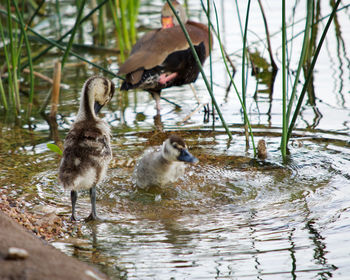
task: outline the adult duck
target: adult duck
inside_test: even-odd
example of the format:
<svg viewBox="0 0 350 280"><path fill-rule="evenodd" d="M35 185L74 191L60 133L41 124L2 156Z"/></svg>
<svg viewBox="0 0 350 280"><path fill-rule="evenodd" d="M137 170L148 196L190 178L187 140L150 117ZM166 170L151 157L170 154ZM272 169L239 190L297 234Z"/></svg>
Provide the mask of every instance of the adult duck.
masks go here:
<svg viewBox="0 0 350 280"><path fill-rule="evenodd" d="M105 177L109 162L112 158L112 153L110 143L110 129L108 123L96 116L101 108L110 101L114 93L114 83L104 77L94 76L86 81L82 89L80 105L77 117L66 137L64 144L63 158L62 158L59 169L59 179L65 189L71 190L71 197L72 211L71 220L77 220L75 213L75 207L78 195L77 190L90 189L91 213L85 221L95 220L97 218L96 213L96 187Z"/></svg>
<svg viewBox="0 0 350 280"><path fill-rule="evenodd" d="M133 47L129 57L120 67L118 74L127 76L121 86L121 90L126 90L139 88L148 91L152 95L156 102L157 115L160 115L160 94L162 89L174 86L179 86L194 82L197 78L200 70L194 58L184 34L177 20L167 2L162 9L161 16L162 28L148 32L142 37L137 42ZM208 27L204 24L188 20L184 8L176 1L172 1L172 4L181 21L185 24L186 29L193 43L202 65L209 55L209 40Z"/></svg>
<svg viewBox="0 0 350 280"><path fill-rule="evenodd" d="M175 182L180 177L184 175L185 169L185 163L193 163L199 160L189 152L183 139L176 135L172 135L166 140L160 148L146 151L142 158L136 164L133 175L133 181L140 189L147 189L151 187L161 187L169 183Z"/></svg>

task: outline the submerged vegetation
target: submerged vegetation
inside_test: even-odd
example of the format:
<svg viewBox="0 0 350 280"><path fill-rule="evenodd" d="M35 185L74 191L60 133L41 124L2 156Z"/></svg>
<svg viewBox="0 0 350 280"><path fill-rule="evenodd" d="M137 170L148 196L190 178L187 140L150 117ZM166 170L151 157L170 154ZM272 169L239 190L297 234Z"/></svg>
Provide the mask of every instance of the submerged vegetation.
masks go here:
<svg viewBox="0 0 350 280"><path fill-rule="evenodd" d="M74 23L68 31L63 26L59 1L13 1L7 0L0 8L0 25L1 45L0 54L2 63L1 68L0 94L1 106L9 114L21 116L25 107L25 116L29 119L33 109L39 111L45 108L45 101L35 102L35 92L39 79L51 80L40 72L39 62L49 55L49 51L55 47L59 49L58 57L62 71L67 65L67 61L71 55L110 76L116 77L116 70L111 71L107 64L99 63L84 55L80 50L92 49L118 53L118 63L123 62L137 38L137 21L141 4L140 0L106 0L92 1L90 12L84 15L88 5L86 0L76 1ZM247 2L245 14L240 11L239 2L235 1L238 19L234 19L238 24L242 36L241 51L241 78L239 87L233 77L236 69L228 55L221 37L220 20L215 1L201 1L201 7L207 16L209 29L216 36L218 43L216 47L220 50L222 63L224 64L229 82L228 88L233 87L241 106L248 148L249 144L248 135L250 135L255 157L256 153L253 126L249 120L247 96L260 94L258 89L255 93L248 92L249 70L257 77L257 88L259 83L270 83L267 92L272 100L275 79L277 71L282 71L282 94L282 111L281 153L284 161L287 157L288 151L287 147L307 92L309 105L314 106L316 97L313 88L313 73L319 53L330 26L335 19L341 0L332 1L332 12L327 16L320 20L320 1L308 0L305 12L305 25L302 44L297 69L291 67L292 46L294 37L288 38L288 29L292 27L287 25L285 0L282 1L281 16L281 35L282 56L281 69L277 68L273 55L268 26L269 20L266 16L261 1L257 1L265 24L266 47L270 60L270 64L261 55L265 50L253 51L249 43L249 20L251 0ZM211 56L209 61L210 77L203 70L188 36L186 37L197 60L205 84L213 105L213 122L215 122L214 113L215 109L229 138L232 138L229 124L227 124L216 99L213 85ZM48 18L47 9L51 9L54 4L58 34L41 33L40 23ZM90 21L93 31L93 46L84 44L83 30ZM107 42L108 34L116 34L115 47ZM59 92L60 79L51 92ZM322 27L323 20L328 22ZM171 1L165 0L171 5ZM304 78L300 77L304 72ZM302 88L298 87L302 82Z"/></svg>

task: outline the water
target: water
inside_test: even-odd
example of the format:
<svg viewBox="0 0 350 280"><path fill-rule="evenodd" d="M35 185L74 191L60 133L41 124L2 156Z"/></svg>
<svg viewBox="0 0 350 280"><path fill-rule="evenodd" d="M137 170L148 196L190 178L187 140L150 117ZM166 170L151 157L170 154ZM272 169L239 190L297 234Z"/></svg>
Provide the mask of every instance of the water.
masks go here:
<svg viewBox="0 0 350 280"><path fill-rule="evenodd" d="M101 114L112 126L114 159L105 183L97 191L98 198L97 209L102 222L86 225L82 220L82 233L56 240L53 245L69 255L97 266L113 279L344 279L350 274L350 198L349 56L332 26L316 67L314 85L318 112L310 106L304 106L290 145L290 159L283 165L279 150L281 125L281 80L279 71L274 88L273 101L269 102L265 93L259 93L256 101L251 97L255 94L256 82L254 77L248 76L249 114L253 124L256 142L263 137L267 143L268 157L265 162L253 160L252 148L246 151L239 103L233 91L225 98L228 81L222 74L224 70L218 48L213 50L214 90L222 111L233 132L233 140L229 142L218 120L213 130L212 120L204 124L202 110L194 114L188 122L180 123L197 105L189 86L164 90L164 96L182 106L181 110L175 110L172 105L161 101L162 124L166 132L175 132L183 136L190 147L190 151L201 161L197 164L188 166L186 175L173 186L147 192L136 190L132 184L130 178L135 162L147 147L161 144L168 134L154 131L154 101L142 91L128 94L122 98L115 98ZM10 195L24 197L29 205L51 205L61 214L70 215L69 194L58 185L57 172L60 159L46 148L46 143L51 142L53 136L62 141L75 117L79 102L79 92L84 80L95 72L89 67L67 66L63 80L70 88L63 91L58 115L58 131L51 129L46 121L34 110L34 117L29 124L21 120L16 125L2 114L0 152L0 184ZM226 47L237 67L235 82L240 86L241 40L234 4L222 1L217 5ZM161 6L160 1L142 6L139 24L154 28L159 17L153 11ZM280 30L280 7L267 1L266 8L271 35ZM252 2L251 31L263 38L264 32L257 4ZM349 41L349 9L338 13L338 20L345 47ZM77 205L77 216L83 218L89 214L90 208L88 192L80 192ZM195 85L202 103L210 100L200 77ZM200 13L200 4L190 4L190 15L195 19L205 21L204 15ZM280 34L272 37L275 59L280 64ZM41 63L43 73L50 75L52 60ZM296 20L303 19L304 3L298 3ZM39 103L45 99L47 90L43 88L37 91ZM294 41L293 56L297 57L301 38ZM116 57L106 57L111 60L110 68L116 70L118 66ZM328 3L322 1L322 15L329 13ZM294 25L294 35L303 28L304 23ZM256 47L268 59L261 42ZM266 90L267 84L258 84L258 90ZM251 34L250 44L256 40ZM242 5L240 14L246 10Z"/></svg>

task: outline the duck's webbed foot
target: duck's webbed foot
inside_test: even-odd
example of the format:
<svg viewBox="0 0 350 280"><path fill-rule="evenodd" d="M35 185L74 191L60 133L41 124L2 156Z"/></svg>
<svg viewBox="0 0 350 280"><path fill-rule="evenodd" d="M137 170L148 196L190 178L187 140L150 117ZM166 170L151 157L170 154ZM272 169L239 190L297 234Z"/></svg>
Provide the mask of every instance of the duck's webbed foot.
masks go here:
<svg viewBox="0 0 350 280"><path fill-rule="evenodd" d="M100 218L96 216L96 212L95 215L92 211L89 216L86 218L85 217L85 222L98 221L100 220Z"/></svg>
<svg viewBox="0 0 350 280"><path fill-rule="evenodd" d="M76 222L77 220L77 219L76 215L74 215L72 214L70 218L71 223L72 222Z"/></svg>
<svg viewBox="0 0 350 280"><path fill-rule="evenodd" d="M92 206L90 215L85 219L85 222L94 221L99 219L96 214L96 188L95 186L90 189L90 194L91 206Z"/></svg>

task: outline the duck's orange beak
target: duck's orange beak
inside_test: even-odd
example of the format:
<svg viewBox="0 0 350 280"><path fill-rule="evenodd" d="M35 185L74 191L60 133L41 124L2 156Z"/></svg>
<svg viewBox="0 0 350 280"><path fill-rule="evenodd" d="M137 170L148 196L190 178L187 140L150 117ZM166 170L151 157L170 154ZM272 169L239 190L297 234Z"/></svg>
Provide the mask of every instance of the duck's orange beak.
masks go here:
<svg viewBox="0 0 350 280"><path fill-rule="evenodd" d="M174 27L174 25L173 18L170 16L166 17L162 17L161 19L162 27L163 29L168 28Z"/></svg>

